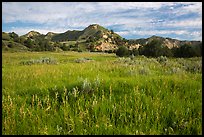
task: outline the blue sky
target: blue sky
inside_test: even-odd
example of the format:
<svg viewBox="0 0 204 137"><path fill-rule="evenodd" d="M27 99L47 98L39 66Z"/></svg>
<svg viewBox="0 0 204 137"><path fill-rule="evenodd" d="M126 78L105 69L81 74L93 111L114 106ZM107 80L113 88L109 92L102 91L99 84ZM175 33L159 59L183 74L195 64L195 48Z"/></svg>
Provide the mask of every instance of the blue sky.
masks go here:
<svg viewBox="0 0 204 137"><path fill-rule="evenodd" d="M32 30L34 30L44 34L48 32L62 33L68 30L82 30L91 24L98 24L112 30L127 39L131 39L144 38L150 37L154 35L173 38L183 40L202 40L202 2L47 2L2 2L2 31L7 32L15 32L20 35L23 35L27 33Z"/></svg>

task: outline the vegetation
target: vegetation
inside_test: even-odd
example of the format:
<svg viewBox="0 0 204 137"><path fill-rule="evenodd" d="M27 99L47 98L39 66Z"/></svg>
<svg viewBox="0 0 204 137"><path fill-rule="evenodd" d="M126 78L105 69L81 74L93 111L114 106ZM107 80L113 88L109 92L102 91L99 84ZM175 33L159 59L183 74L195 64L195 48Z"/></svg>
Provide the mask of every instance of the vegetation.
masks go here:
<svg viewBox="0 0 204 137"><path fill-rule="evenodd" d="M120 57L127 56L129 56L129 52L127 48L128 47L122 46L120 46L116 52L116 55Z"/></svg>
<svg viewBox="0 0 204 137"><path fill-rule="evenodd" d="M71 41L75 40L75 42L78 38L80 34L81 36L82 32L80 31L67 31L67 32L57 35L53 36L52 39L54 41L59 41L57 42L64 41Z"/></svg>
<svg viewBox="0 0 204 137"><path fill-rule="evenodd" d="M46 64L57 64L57 61L55 59L51 58L48 58L44 57L40 59L34 59L23 61L22 60L21 64L26 65L39 64L45 63Z"/></svg>
<svg viewBox="0 0 204 137"><path fill-rule="evenodd" d="M202 56L202 44L197 44L199 45L192 46L188 44L185 44L183 45L179 48L173 48L172 51L175 57L198 57Z"/></svg>
<svg viewBox="0 0 204 137"><path fill-rule="evenodd" d="M67 51L69 52L24 52L18 53L2 52L2 134L5 135L11 134L16 135L69 135L75 134L84 135L124 134L141 135L157 134L162 135L174 134L185 135L202 135L202 57L186 58L175 58L161 57L155 58L140 56L129 58L118 57L114 54L94 53L82 52L82 53Z"/></svg>
<svg viewBox="0 0 204 137"><path fill-rule="evenodd" d="M49 32L45 35L38 33L40 32L32 31L22 36L18 36L15 32L9 33L2 32L2 50L9 51L58 51L56 52L63 51L75 51L82 52L86 51L97 52L116 53L117 50L119 52L115 55L122 56L134 55L135 56L140 55L144 55L148 57L157 57L161 56L174 57L183 57L187 58L192 57L198 57L202 56L202 42L198 41L181 41L169 38L166 38L155 36L145 39L128 40L113 32L113 30L109 30L97 24L90 25L82 31L76 30L71 31L69 30L63 33L55 33ZM128 53L123 49L126 53L120 53L120 47L125 47L129 49ZM140 46L138 50L138 45Z"/></svg>
<svg viewBox="0 0 204 137"><path fill-rule="evenodd" d="M45 135L49 134L54 135L91 134L132 134L136 135L145 134L157 134L164 135L169 134L192 135L202 135L202 42L196 41L182 41L154 36L146 39L130 40L121 37L112 30L108 30L98 24L94 24L89 26L82 31L69 31L59 34L50 32L45 35L32 31L20 37L15 32L9 33L2 32L2 134L33 135ZM165 43L170 43L170 46L178 42L177 46L169 48ZM134 45L141 45L138 50Z"/></svg>
<svg viewBox="0 0 204 137"><path fill-rule="evenodd" d="M120 48L116 51L116 55L120 56L120 57L124 56L133 55L137 56L138 55L143 55L147 57L158 57L162 56L171 57L187 58L196 57L201 57L202 55L202 43L195 45L186 44L182 45L179 47L175 47L171 49L170 49L166 46L164 46L160 40L154 39L142 47L141 45L137 51L137 49L129 50L129 53L127 53L126 49L120 49ZM123 52L125 53L122 53Z"/></svg>

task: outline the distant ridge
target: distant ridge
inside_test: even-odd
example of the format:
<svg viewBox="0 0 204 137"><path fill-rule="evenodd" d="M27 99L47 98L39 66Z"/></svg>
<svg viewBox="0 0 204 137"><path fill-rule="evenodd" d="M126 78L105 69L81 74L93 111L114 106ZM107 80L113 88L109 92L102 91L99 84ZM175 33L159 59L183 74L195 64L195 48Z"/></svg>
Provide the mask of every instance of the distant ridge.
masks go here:
<svg viewBox="0 0 204 137"><path fill-rule="evenodd" d="M170 49L176 47L180 47L181 45L188 44L193 46L196 45L202 44L202 42L200 41L193 41L179 40L170 38L166 38L154 35L148 38L132 39L127 40L116 33L112 30L109 30L104 27L99 25L100 24L92 24L82 30L67 30L67 31L63 33L59 33L49 32L45 35L33 30L24 35L23 35L18 38L25 40L30 38L35 44L34 45L35 48L35 45L39 45L39 41L41 41L41 43L46 40L53 44L57 42L65 45L77 48L81 48L85 50L94 51L113 51L117 50L119 46L126 46L130 50L134 49L138 49L140 46L144 46L153 40L157 40L161 42L163 46L165 46L169 48ZM19 36L13 32L12 33L8 33L2 32L2 40L14 40L14 37ZM7 43L9 42L5 42L3 43ZM19 44L23 44L22 42ZM19 41L14 41L17 42ZM55 46L56 48L56 43Z"/></svg>

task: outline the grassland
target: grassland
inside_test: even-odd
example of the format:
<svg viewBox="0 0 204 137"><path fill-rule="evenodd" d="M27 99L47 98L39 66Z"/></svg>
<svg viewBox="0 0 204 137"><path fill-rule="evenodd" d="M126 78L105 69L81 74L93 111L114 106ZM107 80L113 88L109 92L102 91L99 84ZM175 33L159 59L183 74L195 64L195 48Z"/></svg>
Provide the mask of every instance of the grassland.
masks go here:
<svg viewBox="0 0 204 137"><path fill-rule="evenodd" d="M74 52L63 52L59 53L45 52L28 52L14 53L2 52L2 134L33 135L44 134L42 135L75 134L134 134L138 135L143 134L147 135L150 134L202 134L202 58L177 59L173 58L148 58L141 56L131 58L121 58L117 57L113 54L93 53L84 52L80 53Z"/></svg>

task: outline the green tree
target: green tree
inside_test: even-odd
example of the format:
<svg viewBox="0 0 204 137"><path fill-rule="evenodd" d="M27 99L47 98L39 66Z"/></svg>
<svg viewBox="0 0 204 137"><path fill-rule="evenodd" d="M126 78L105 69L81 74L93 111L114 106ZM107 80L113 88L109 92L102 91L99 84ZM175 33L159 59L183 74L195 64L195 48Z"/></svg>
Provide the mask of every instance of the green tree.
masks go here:
<svg viewBox="0 0 204 137"><path fill-rule="evenodd" d="M19 37L19 43L24 44L24 42L27 40L23 37Z"/></svg>
<svg viewBox="0 0 204 137"><path fill-rule="evenodd" d="M170 49L167 47L161 44L163 43L159 40L153 39L155 40L153 40L145 45L140 47L139 48L139 53L140 55L144 55L148 57L152 57L167 56L171 56L173 55Z"/></svg>
<svg viewBox="0 0 204 137"><path fill-rule="evenodd" d="M186 44L181 45L179 48L172 48L173 53L175 57L182 57L187 58L191 57L202 56L202 44L196 45L192 46L194 45Z"/></svg>
<svg viewBox="0 0 204 137"><path fill-rule="evenodd" d="M115 40L116 45L121 46L125 45L125 41L122 41L124 40L119 37L117 37L113 40Z"/></svg>
<svg viewBox="0 0 204 137"><path fill-rule="evenodd" d="M120 57L129 56L129 52L127 47L123 46L120 46L116 52L116 55Z"/></svg>
<svg viewBox="0 0 204 137"><path fill-rule="evenodd" d="M8 34L10 35L9 36L12 38L13 38L14 41L19 43L20 41L18 34L17 34L13 32Z"/></svg>
<svg viewBox="0 0 204 137"><path fill-rule="evenodd" d="M64 51L69 51L70 50L70 46L67 46L66 43L63 43L61 47L60 48Z"/></svg>
<svg viewBox="0 0 204 137"><path fill-rule="evenodd" d="M32 49L33 47L33 43L31 39L29 38L27 38L24 42L25 46Z"/></svg>
<svg viewBox="0 0 204 137"><path fill-rule="evenodd" d="M174 56L173 55L172 50L167 47L168 46L163 46L162 52L163 54L163 56L170 57Z"/></svg>
<svg viewBox="0 0 204 137"><path fill-rule="evenodd" d="M48 40L46 40L44 44L46 52L47 51L54 51L55 49L53 45L52 46Z"/></svg>
<svg viewBox="0 0 204 137"><path fill-rule="evenodd" d="M138 56L139 54L138 48L137 50L136 48L134 49L131 51L130 50L130 54L135 55L133 56Z"/></svg>
<svg viewBox="0 0 204 137"><path fill-rule="evenodd" d="M18 34L17 34L13 32L8 34L10 35L9 36L14 39L17 38L18 38Z"/></svg>

